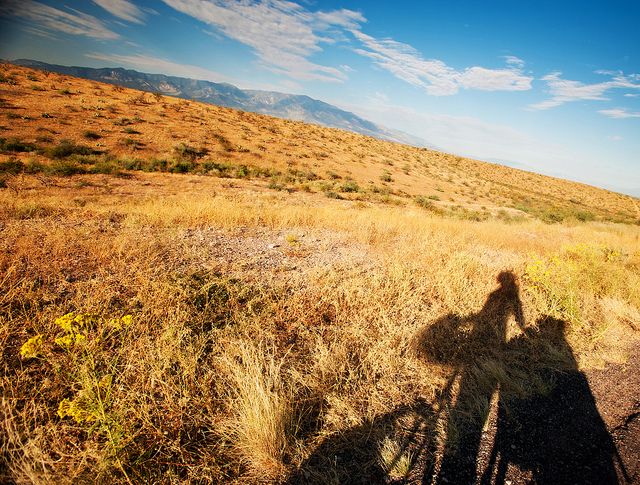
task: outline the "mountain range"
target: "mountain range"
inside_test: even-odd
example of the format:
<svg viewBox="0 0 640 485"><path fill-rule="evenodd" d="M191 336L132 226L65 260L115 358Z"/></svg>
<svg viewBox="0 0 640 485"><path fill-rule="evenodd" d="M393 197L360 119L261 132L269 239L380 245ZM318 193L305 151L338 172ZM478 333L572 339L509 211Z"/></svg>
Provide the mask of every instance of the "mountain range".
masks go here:
<svg viewBox="0 0 640 485"><path fill-rule="evenodd" d="M342 129L386 140L417 146L430 146L427 142L415 136L379 125L332 105L305 95L297 95L271 91L241 89L231 84L156 74L145 73L134 70L121 68L95 68L57 65L29 59L16 59L13 64L122 86L196 101L284 118L318 124L324 126Z"/></svg>

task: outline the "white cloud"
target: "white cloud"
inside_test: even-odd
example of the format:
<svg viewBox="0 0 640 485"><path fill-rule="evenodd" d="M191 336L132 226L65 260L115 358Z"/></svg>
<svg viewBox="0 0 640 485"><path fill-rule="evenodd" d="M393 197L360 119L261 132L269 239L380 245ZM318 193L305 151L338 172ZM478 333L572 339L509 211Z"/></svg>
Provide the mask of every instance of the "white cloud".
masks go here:
<svg viewBox="0 0 640 485"><path fill-rule="evenodd" d="M33 0L9 0L0 3L0 14L7 16L13 16L24 19L38 25L42 29L103 40L114 40L121 36L110 30L99 20L92 16L67 7L64 11Z"/></svg>
<svg viewBox="0 0 640 485"><path fill-rule="evenodd" d="M592 84L585 84L579 81L561 79L561 72L555 72L547 75L542 78L547 84L551 98L535 104L530 105L529 108L535 110L543 110L559 106L568 102L583 100L608 100L605 94L608 90L619 88L640 89L640 85L633 82L637 77L637 75L626 76L620 73L613 73L600 71L599 74L613 75L609 81Z"/></svg>
<svg viewBox="0 0 640 485"><path fill-rule="evenodd" d="M509 65L515 66L519 68L523 68L525 64L525 61L515 56L508 55L510 56L504 56L502 57L506 60L504 61Z"/></svg>
<svg viewBox="0 0 640 485"><path fill-rule="evenodd" d="M93 2L107 11L116 17L126 21L139 24L143 24L144 14L136 5L127 0L93 0Z"/></svg>
<svg viewBox="0 0 640 485"><path fill-rule="evenodd" d="M636 118L640 118L640 112L635 112L629 111L623 108L616 108L612 109L598 110L599 113L611 118L617 119Z"/></svg>
<svg viewBox="0 0 640 485"><path fill-rule="evenodd" d="M327 12L310 12L299 5L285 0L247 0L240 2L229 0L162 0L170 7L214 27L225 35L252 48L266 67L276 72L298 79L340 82L346 79L345 73L338 68L317 64L308 59L321 50L321 44L332 44L343 38L343 29L354 28L366 20L359 12L344 9Z"/></svg>
<svg viewBox="0 0 640 485"><path fill-rule="evenodd" d="M425 60L418 51L411 46L391 39L376 39L357 30L352 30L353 35L364 45L365 49L355 49L356 53L372 59L376 65L390 72L400 79L413 85L424 89L428 94L440 96L456 94L461 88L488 91L521 91L531 89L532 78L523 74L521 64L516 66L512 62L509 67L501 69L489 69L477 66L470 67L460 72L437 59Z"/></svg>
<svg viewBox="0 0 640 485"><path fill-rule="evenodd" d="M488 69L481 67L472 67L467 69L460 75L460 85L468 89L472 89L488 91L521 91L531 89L531 84L532 78L522 75L521 71L512 68L500 69Z"/></svg>
<svg viewBox="0 0 640 485"><path fill-rule="evenodd" d="M619 141L623 140L623 137L619 135L611 135L607 136L607 138L612 141Z"/></svg>
<svg viewBox="0 0 640 485"><path fill-rule="evenodd" d="M624 97L636 98L636 97L640 96L639 94L626 93L625 95L624 93Z"/></svg>

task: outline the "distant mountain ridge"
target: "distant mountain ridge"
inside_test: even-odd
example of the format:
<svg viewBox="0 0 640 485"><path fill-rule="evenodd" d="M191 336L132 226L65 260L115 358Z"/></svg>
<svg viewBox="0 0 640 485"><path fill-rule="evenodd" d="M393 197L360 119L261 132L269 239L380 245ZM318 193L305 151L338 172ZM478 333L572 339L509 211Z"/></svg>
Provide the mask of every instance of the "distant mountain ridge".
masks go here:
<svg viewBox="0 0 640 485"><path fill-rule="evenodd" d="M108 83L145 91L158 92L166 95L264 114L342 129L386 140L418 146L430 146L424 140L400 131L389 129L364 119L352 113L305 95L295 95L278 92L241 89L231 84L206 81L159 74L151 74L123 68L92 68L76 66L62 66L29 59L18 59L11 62L17 65L44 70L91 80Z"/></svg>

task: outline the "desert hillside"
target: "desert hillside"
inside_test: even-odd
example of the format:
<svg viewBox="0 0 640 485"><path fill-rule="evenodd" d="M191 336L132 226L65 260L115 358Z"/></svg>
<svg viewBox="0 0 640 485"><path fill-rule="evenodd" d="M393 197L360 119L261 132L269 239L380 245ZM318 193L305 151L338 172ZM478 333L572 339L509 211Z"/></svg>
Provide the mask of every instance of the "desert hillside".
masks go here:
<svg viewBox="0 0 640 485"><path fill-rule="evenodd" d="M0 68L0 477L2 483L467 483L471 475L489 483L591 483L640 482L640 377L640 230L637 199L584 185L336 130L125 89L4 64Z"/></svg>
<svg viewBox="0 0 640 485"><path fill-rule="evenodd" d="M0 87L0 106L4 115L0 131L6 153L24 151L13 156L47 164L50 158L59 159L75 154L71 145L58 146L65 140L78 145L76 157L63 163L62 171L96 171L112 171L120 169L142 169L148 171L190 172L236 178L263 178L271 188L283 190L305 190L353 200L402 204L416 202L435 211L469 218L484 219L493 215L505 218L529 215L553 222L566 219L635 222L640 217L636 199L589 186L434 151L387 142L348 132L163 96L16 66L3 65ZM25 145L11 147L17 140Z"/></svg>

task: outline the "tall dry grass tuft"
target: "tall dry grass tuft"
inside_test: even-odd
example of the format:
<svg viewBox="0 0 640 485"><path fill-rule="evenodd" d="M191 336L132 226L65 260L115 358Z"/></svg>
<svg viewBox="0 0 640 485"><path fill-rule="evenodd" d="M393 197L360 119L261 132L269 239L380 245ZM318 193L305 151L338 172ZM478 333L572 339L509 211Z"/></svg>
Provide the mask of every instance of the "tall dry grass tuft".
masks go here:
<svg viewBox="0 0 640 485"><path fill-rule="evenodd" d="M236 349L230 352L222 359L221 368L228 378L228 405L233 418L228 421L223 432L230 444L255 477L269 477L273 479L283 476L290 458L298 424L296 418L292 392L285 384L282 374L282 359L276 359L273 352L249 342L239 342Z"/></svg>

